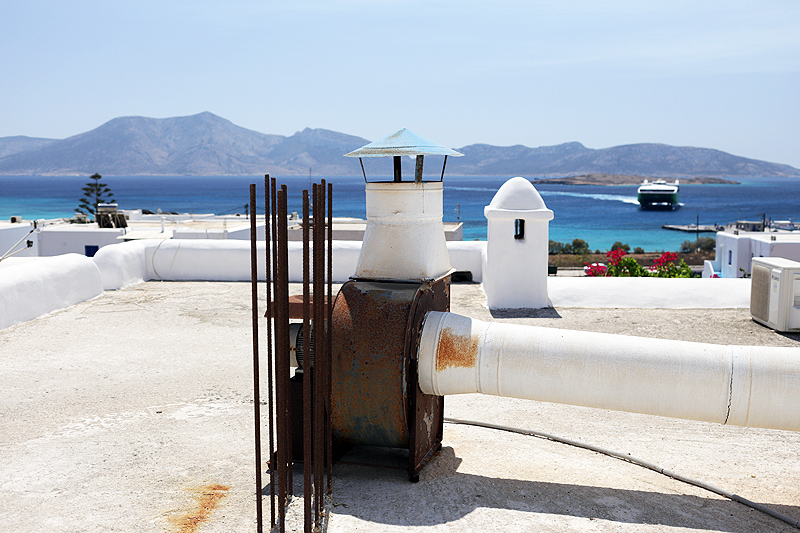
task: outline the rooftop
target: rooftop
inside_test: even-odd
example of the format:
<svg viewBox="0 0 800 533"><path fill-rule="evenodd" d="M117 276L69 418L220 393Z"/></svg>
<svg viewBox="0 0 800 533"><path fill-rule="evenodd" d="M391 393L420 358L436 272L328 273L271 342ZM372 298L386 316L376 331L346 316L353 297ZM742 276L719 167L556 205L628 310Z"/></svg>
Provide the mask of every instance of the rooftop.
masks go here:
<svg viewBox="0 0 800 533"><path fill-rule="evenodd" d="M178 532L194 518L201 522L198 532L255 531L250 305L249 283L195 282L144 282L0 331L0 378L3 430L0 434L0 483L4 491L0 514L4 529L17 532L62 531ZM334 467L334 489L328 531L600 531L629 532L710 531L795 531L788 524L707 491L609 456L540 438L477 427L447 423L442 451L422 473L420 483L410 484L403 470L344 464ZM735 427L504 398L467 395L446 397L446 416L536 430L598 446L655 463L664 469L720 487L793 517L800 518L800 433ZM452 287L452 311L479 319L700 342L800 347L799 334L780 334L752 322L747 309L639 309L559 307L536 311L489 312L479 285L457 284ZM208 512L199 507L205 492L218 495L218 507ZM379 458L392 465L392 451ZM267 419L261 428L266 444Z"/></svg>

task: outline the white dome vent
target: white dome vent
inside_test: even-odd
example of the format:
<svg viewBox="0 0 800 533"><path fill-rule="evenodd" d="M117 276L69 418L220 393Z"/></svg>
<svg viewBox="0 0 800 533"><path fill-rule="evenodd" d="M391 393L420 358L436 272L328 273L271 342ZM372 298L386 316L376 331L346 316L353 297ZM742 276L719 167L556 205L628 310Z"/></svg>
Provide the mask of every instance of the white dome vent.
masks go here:
<svg viewBox="0 0 800 533"><path fill-rule="evenodd" d="M536 189L527 179L520 177L514 177L503 184L494 196L487 209L494 210L503 210L526 211L546 209L545 203Z"/></svg>

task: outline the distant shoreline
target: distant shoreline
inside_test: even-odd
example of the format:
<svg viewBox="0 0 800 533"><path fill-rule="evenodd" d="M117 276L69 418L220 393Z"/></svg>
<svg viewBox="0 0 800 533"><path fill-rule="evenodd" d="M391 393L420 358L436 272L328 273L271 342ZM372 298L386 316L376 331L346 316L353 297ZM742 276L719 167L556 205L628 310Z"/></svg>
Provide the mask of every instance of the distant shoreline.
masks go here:
<svg viewBox="0 0 800 533"><path fill-rule="evenodd" d="M646 179L651 182L659 179L663 179L669 183L673 182L675 178L657 177L652 177L633 175L607 174L598 173L590 173L562 178L552 178L538 179L533 182L537 184L581 185L623 186L624 185L640 185ZM711 177L693 177L691 178L679 178L681 185L692 184L716 184L737 185L741 182L721 178Z"/></svg>

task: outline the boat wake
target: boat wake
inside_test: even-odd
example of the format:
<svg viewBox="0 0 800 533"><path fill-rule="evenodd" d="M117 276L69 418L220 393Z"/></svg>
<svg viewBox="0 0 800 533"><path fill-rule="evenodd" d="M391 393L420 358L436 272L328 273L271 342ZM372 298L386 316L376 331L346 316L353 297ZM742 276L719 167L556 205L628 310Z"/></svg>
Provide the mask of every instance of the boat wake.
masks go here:
<svg viewBox="0 0 800 533"><path fill-rule="evenodd" d="M488 187L479 187L457 186L447 186L446 188L447 190L464 191L474 191L491 192L495 192L499 189Z"/></svg>
<svg viewBox="0 0 800 533"><path fill-rule="evenodd" d="M605 201L616 201L636 205L640 204L635 196L614 195L606 194L577 193L560 191L539 191L541 196L565 196L583 198Z"/></svg>

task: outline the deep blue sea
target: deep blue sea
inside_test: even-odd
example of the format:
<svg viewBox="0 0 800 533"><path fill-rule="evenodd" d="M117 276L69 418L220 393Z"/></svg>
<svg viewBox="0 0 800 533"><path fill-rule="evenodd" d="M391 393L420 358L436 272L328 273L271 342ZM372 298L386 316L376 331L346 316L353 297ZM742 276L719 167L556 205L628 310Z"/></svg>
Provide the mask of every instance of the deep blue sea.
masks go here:
<svg viewBox="0 0 800 533"><path fill-rule="evenodd" d="M636 201L636 186L583 186L549 185L542 181L534 182L548 208L554 211L554 219L550 224L550 239L568 243L577 237L587 241L592 249L607 250L616 240L648 251L677 250L683 241L695 239L693 234L660 229L663 224L692 224L699 218L700 224L723 224L742 219L759 220L763 214L774 220L800 220L800 178L735 178L741 185L681 185L681 208L671 211L642 211ZM104 176L103 181L109 185L121 209L140 209L217 214L242 212L249 201L249 183L257 183L259 205L263 202L263 176L191 176ZM88 177L0 176L0 220L15 215L29 219L72 217ZM487 176L446 176L444 180L444 220L455 221L459 216L464 225L464 240L486 239L486 221L482 212L497 190L509 177ZM326 178L334 186L334 215L365 218L364 180L362 176L313 176L314 181ZM277 177L289 190L289 211L301 211L301 191L312 183L307 176Z"/></svg>

